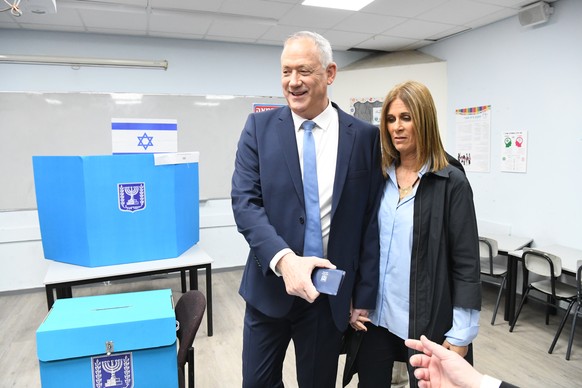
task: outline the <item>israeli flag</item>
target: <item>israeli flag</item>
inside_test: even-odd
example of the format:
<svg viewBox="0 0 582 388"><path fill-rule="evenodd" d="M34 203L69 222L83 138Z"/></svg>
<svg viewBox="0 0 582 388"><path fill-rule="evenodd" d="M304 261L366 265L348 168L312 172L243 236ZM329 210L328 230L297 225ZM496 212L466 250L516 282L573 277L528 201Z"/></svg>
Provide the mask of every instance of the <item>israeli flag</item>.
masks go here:
<svg viewBox="0 0 582 388"><path fill-rule="evenodd" d="M111 123L112 133L112 150L113 154L155 153L178 152L177 141L177 120L169 119L118 119L114 118Z"/></svg>

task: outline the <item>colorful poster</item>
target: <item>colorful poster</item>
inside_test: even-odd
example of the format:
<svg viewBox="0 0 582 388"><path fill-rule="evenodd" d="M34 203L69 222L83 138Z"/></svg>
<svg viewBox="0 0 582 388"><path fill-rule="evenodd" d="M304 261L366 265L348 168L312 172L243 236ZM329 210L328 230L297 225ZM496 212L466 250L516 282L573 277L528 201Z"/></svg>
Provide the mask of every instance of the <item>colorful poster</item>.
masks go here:
<svg viewBox="0 0 582 388"><path fill-rule="evenodd" d="M456 142L457 152L456 157L463 165L466 171L471 172L490 172L490 133L491 105L456 109Z"/></svg>
<svg viewBox="0 0 582 388"><path fill-rule="evenodd" d="M525 173L527 170L527 131L514 131L510 132L504 132L502 136L502 145L500 170L504 172L520 172Z"/></svg>
<svg viewBox="0 0 582 388"><path fill-rule="evenodd" d="M113 118L111 123L112 133L112 154L154 153L174 152L178 152L177 139L177 120L169 119L143 119L127 118L123 119Z"/></svg>
<svg viewBox="0 0 582 388"><path fill-rule="evenodd" d="M369 98L350 98L350 114L362 120L374 125L380 126L382 105L383 105L383 98L367 97Z"/></svg>
<svg viewBox="0 0 582 388"><path fill-rule="evenodd" d="M285 106L284 104L262 104L257 103L253 104L253 112L255 113L270 110Z"/></svg>

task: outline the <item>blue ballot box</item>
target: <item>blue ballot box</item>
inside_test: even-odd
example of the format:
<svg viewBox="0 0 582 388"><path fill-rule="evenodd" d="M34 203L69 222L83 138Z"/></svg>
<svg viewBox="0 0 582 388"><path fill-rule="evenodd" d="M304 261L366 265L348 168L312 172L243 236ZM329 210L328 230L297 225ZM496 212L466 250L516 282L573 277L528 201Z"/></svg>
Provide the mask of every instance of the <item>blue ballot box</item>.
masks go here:
<svg viewBox="0 0 582 388"><path fill-rule="evenodd" d="M100 388L159 387L170 388L178 386L177 350L176 343L176 324L171 289L73 298L57 300L36 333L37 351L40 369L41 383L43 388L74 388L85 387Z"/></svg>
<svg viewBox="0 0 582 388"><path fill-rule="evenodd" d="M199 193L198 152L185 153L79 156L33 156L34 179L43 249L45 258L77 265L93 267L177 257L199 241Z"/></svg>

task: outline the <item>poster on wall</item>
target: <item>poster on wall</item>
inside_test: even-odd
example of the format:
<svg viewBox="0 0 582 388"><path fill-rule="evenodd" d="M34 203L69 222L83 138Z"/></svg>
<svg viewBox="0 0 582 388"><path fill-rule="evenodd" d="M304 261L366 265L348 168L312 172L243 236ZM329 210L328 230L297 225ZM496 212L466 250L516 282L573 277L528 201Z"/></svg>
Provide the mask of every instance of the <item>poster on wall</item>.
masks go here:
<svg viewBox="0 0 582 388"><path fill-rule="evenodd" d="M502 136L502 145L500 169L503 172L518 172L525 173L527 170L527 131L513 131L509 132L504 132Z"/></svg>
<svg viewBox="0 0 582 388"><path fill-rule="evenodd" d="M254 113L266 111L276 109L285 106L284 104L268 104L258 103L254 103L253 106L253 111Z"/></svg>
<svg viewBox="0 0 582 388"><path fill-rule="evenodd" d="M490 172L490 127L491 105L462 108L456 109L455 113L456 121L456 132L457 158L468 172Z"/></svg>
<svg viewBox="0 0 582 388"><path fill-rule="evenodd" d="M358 98L352 97L350 100L350 112L353 116L376 126L380 126L381 109L382 111L383 98L370 97L364 98Z"/></svg>

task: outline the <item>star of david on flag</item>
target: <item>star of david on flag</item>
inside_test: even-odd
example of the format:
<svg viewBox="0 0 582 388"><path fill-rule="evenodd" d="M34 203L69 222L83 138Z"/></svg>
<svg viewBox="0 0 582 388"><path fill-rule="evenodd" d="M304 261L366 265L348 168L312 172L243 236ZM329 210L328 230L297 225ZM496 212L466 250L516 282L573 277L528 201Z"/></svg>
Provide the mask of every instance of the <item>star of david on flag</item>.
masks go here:
<svg viewBox="0 0 582 388"><path fill-rule="evenodd" d="M111 123L112 133L112 154L145 153L177 152L177 120L167 119L118 119L114 118Z"/></svg>

